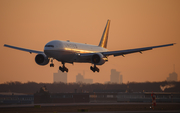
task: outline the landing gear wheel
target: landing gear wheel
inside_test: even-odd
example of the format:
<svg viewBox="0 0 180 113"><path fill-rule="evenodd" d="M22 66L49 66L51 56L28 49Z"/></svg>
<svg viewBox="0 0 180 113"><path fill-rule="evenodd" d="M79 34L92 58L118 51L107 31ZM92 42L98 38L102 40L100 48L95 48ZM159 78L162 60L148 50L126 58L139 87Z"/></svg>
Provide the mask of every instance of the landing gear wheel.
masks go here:
<svg viewBox="0 0 180 113"><path fill-rule="evenodd" d="M50 64L50 67L54 67L54 64Z"/></svg>
<svg viewBox="0 0 180 113"><path fill-rule="evenodd" d="M94 73L95 71L99 72L99 67L98 69L95 65L94 67L90 66L90 68Z"/></svg>
<svg viewBox="0 0 180 113"><path fill-rule="evenodd" d="M91 66L90 67L90 68L93 72L93 67Z"/></svg>
<svg viewBox="0 0 180 113"><path fill-rule="evenodd" d="M54 67L53 60L53 58L50 58L51 63L50 66L50 67Z"/></svg>
<svg viewBox="0 0 180 113"><path fill-rule="evenodd" d="M60 69L63 73L64 71L68 72L68 68L65 67L63 62L63 67L59 66L59 71Z"/></svg>
<svg viewBox="0 0 180 113"><path fill-rule="evenodd" d="M98 72L99 72L99 69L95 70Z"/></svg>
<svg viewBox="0 0 180 113"><path fill-rule="evenodd" d="M64 71L64 67L63 69L60 65L59 67L59 71L60 69L63 73Z"/></svg>
<svg viewBox="0 0 180 113"><path fill-rule="evenodd" d="M68 69L66 68L65 67L64 71L68 72Z"/></svg>
<svg viewBox="0 0 180 113"><path fill-rule="evenodd" d="M94 67L90 66L90 68L94 73L95 71Z"/></svg>
<svg viewBox="0 0 180 113"><path fill-rule="evenodd" d="M61 66L59 66L59 70L61 70Z"/></svg>
<svg viewBox="0 0 180 113"><path fill-rule="evenodd" d="M94 67L95 71L99 72L99 67L98 69L95 65Z"/></svg>

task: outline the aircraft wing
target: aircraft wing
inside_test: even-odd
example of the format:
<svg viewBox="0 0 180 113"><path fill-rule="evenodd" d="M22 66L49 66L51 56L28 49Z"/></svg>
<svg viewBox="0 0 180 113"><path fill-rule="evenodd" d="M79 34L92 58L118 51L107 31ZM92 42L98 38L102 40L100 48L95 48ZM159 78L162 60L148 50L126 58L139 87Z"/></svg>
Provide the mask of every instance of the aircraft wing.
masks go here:
<svg viewBox="0 0 180 113"><path fill-rule="evenodd" d="M45 53L43 51L39 51L28 49L17 47L5 44L3 45L6 47L7 47L19 50L24 51L31 53L39 53L37 54L41 53Z"/></svg>
<svg viewBox="0 0 180 113"><path fill-rule="evenodd" d="M172 44L161 45L148 47L138 48L134 49L120 50L114 51L100 52L104 55L107 56L111 55L118 56L120 55L125 56L123 55L128 54L138 52L142 53L142 51L153 50L151 49L157 48L169 46L172 46L176 43L172 43Z"/></svg>

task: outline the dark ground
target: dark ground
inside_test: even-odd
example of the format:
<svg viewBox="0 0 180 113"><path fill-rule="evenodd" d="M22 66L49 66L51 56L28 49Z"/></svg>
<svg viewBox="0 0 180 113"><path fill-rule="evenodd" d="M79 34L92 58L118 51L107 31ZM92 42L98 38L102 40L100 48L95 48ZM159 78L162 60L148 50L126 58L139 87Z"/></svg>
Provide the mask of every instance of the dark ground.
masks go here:
<svg viewBox="0 0 180 113"><path fill-rule="evenodd" d="M149 92L162 92L160 86L170 85L174 85L174 87L168 88L165 89L164 92L180 92L180 82L171 82L163 81L161 82L146 82L140 83L130 82L127 84L106 84L96 83L92 84L76 83L67 83L69 84L61 83L40 83L30 82L26 83L16 82L9 82L1 84L0 85L0 91L3 92L14 92L19 93L32 94L32 95L40 89L41 87L46 86L47 90L51 93L60 93L75 92L75 89L77 93L82 93L82 91L91 92L89 93L98 92L123 92L127 91L132 92L144 92L142 91Z"/></svg>
<svg viewBox="0 0 180 113"><path fill-rule="evenodd" d="M113 104L106 105L108 104L102 105L104 104L96 105L91 104L89 105L73 105L49 106L41 106L39 109L38 107L40 106L33 107L35 106L27 107L0 107L0 113L50 113L67 112L88 112L86 111L91 112L110 111L152 111L152 109L150 109L151 104L146 104L140 103L134 104L128 103L130 104L119 104L111 105ZM169 103L158 104L158 102L154 110L157 111L177 110L180 110L180 103L173 103L167 104Z"/></svg>

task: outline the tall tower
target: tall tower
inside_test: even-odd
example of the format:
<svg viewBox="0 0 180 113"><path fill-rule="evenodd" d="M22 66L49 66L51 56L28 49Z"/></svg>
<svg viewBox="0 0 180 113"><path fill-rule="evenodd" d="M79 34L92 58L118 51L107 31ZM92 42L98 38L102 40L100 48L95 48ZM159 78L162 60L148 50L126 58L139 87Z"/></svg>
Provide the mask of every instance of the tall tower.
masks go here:
<svg viewBox="0 0 180 113"><path fill-rule="evenodd" d="M118 83L116 84L122 83L122 75L119 74L121 73L115 70L117 69L111 69L110 82L113 83Z"/></svg>

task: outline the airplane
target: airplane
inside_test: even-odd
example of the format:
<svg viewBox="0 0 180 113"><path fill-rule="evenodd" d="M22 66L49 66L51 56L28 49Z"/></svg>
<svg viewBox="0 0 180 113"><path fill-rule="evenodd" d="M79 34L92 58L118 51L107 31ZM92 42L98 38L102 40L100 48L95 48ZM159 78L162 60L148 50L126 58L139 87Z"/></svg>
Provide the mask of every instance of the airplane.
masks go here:
<svg viewBox="0 0 180 113"><path fill-rule="evenodd" d="M90 66L90 70L91 70L94 72L98 72L100 71L97 65L102 65L106 62L108 61L108 56L113 55L114 57L117 56L123 56L127 54L134 53L138 52L141 53L144 51L151 50L155 48L157 48L169 46L173 46L175 43L168 44L162 45L154 46L139 48L123 50L109 51L107 48L108 36L110 24L110 20L107 20L107 22L101 38L100 42L98 46L94 45L84 44L82 43L78 43L67 41L54 40L47 43L44 47L44 51L40 51L23 48L4 44L5 47L7 47L23 51L31 53L36 53L35 62L39 65L47 65L49 62L50 60L50 67L54 67L53 60L55 59L63 64L61 65L63 66L59 66L59 70L60 70L63 72L68 72L68 68L66 66L65 68L65 63L72 63L70 64L77 63L90 63L94 65L95 66Z"/></svg>

